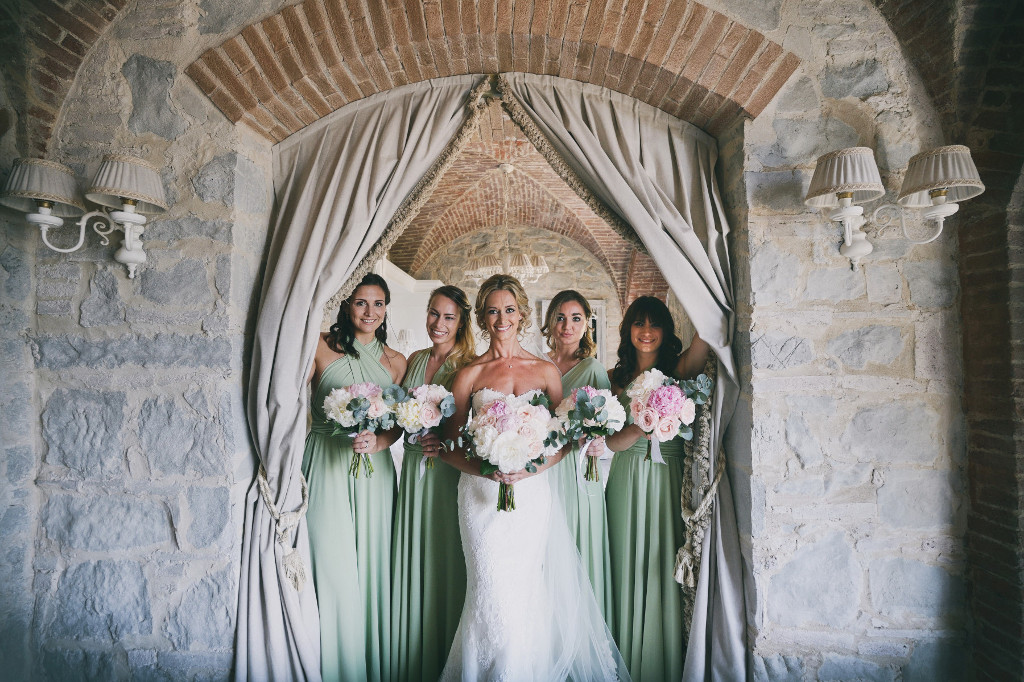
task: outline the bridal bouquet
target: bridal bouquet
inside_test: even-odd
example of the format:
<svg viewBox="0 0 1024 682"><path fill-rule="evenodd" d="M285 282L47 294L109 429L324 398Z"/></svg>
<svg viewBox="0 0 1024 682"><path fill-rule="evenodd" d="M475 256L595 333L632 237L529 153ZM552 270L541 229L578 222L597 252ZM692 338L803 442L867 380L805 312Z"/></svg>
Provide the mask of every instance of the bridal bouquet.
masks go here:
<svg viewBox="0 0 1024 682"><path fill-rule="evenodd" d="M626 417L625 410L609 390L584 386L574 390L557 408L555 415L560 427L558 432L550 435L549 440L557 439L559 443L572 442L574 451L578 440L582 438L587 439L582 449L587 461L584 477L586 481L599 481L597 462L601 452L588 452L590 441L597 437L606 437L618 431L625 425Z"/></svg>
<svg viewBox="0 0 1024 682"><path fill-rule="evenodd" d="M333 435L346 435L353 437L360 432L366 430L376 433L392 428L395 423L395 406L405 398L405 391L398 385L383 387L367 382L363 382L332 390L324 400L324 411L328 419L334 422ZM373 472L373 466L367 454L353 453L350 475L359 478L361 464L369 477Z"/></svg>
<svg viewBox="0 0 1024 682"><path fill-rule="evenodd" d="M557 452L557 446L545 441L555 423L547 406L547 397L540 391L532 391L520 396L508 395L499 397L481 406L464 428L463 434L471 445L476 456L482 458L481 473L486 476L497 471L510 473L524 469L531 472L536 472L536 465L545 463L546 457ZM509 511L515 509L512 484L499 483L498 511Z"/></svg>
<svg viewBox="0 0 1024 682"><path fill-rule="evenodd" d="M396 422L410 435L409 442L414 443L432 429L439 427L443 421L455 412L454 395L441 385L427 384L414 388L405 400L395 406ZM420 475L422 476L426 468L434 468L434 457L422 459Z"/></svg>
<svg viewBox="0 0 1024 682"><path fill-rule="evenodd" d="M651 434L646 459L651 459L653 453L655 462L664 464L658 443L668 441L677 436L687 440L692 439L693 433L691 425L695 418L697 405L706 403L711 389L711 380L703 373L695 379L678 382L657 369L653 368L642 373L627 391L627 395L630 399L630 416L633 422L647 434Z"/></svg>

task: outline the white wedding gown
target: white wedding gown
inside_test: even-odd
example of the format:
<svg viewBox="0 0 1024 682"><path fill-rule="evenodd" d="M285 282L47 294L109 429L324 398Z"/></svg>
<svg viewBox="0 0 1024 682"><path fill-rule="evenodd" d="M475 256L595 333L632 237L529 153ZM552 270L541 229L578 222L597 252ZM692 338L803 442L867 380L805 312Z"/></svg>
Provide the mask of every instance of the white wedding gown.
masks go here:
<svg viewBox="0 0 1024 682"><path fill-rule="evenodd" d="M514 484L515 511L497 512L498 482L463 473L458 484L459 520L467 571L467 592L460 622L441 681L543 682L570 679L576 682L630 679L628 673L604 621L574 543L569 534L560 504L555 500L547 471ZM473 395L473 410L502 394L488 388Z"/></svg>

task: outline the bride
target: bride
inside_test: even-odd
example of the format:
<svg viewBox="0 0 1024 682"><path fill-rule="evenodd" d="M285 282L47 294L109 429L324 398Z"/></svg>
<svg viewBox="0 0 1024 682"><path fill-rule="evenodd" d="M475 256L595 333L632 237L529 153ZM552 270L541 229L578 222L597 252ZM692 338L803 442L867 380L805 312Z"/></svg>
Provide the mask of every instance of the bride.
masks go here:
<svg viewBox="0 0 1024 682"><path fill-rule="evenodd" d="M442 456L446 462L463 472L458 485L458 513L467 573L466 603L441 680L485 680L515 682L558 680L629 680L629 676L604 621L574 543L568 533L560 501L552 499L554 487L545 472L563 456L560 452L535 471L481 475L481 460L458 448ZM556 406L562 398L561 379L555 366L523 350L518 337L529 325L530 310L523 286L510 275L495 275L482 283L475 306L477 322L490 343L488 350L458 373L452 386L457 411L446 427L446 438L454 439L468 420L471 404L475 409L501 395L544 392ZM515 510L497 512L498 483L515 484Z"/></svg>

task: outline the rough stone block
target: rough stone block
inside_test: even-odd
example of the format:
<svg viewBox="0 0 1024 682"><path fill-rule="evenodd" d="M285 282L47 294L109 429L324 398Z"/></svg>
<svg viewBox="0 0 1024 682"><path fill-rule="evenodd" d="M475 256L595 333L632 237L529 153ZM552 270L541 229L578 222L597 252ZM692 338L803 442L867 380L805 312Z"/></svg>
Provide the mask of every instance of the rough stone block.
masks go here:
<svg viewBox="0 0 1024 682"><path fill-rule="evenodd" d="M888 91L889 83L884 67L880 62L874 59L870 59L846 66L829 65L824 71L821 78L822 95L826 98L841 99L847 97L858 97L862 98Z"/></svg>
<svg viewBox="0 0 1024 682"><path fill-rule="evenodd" d="M52 602L55 613L50 631L53 636L60 638L116 641L129 635L150 635L152 631L149 588L141 567L136 562L119 560L103 560L72 565L60 579L56 596Z"/></svg>
<svg viewBox="0 0 1024 682"><path fill-rule="evenodd" d="M956 267L927 261L904 264L903 271L909 285L911 297L911 303L919 307L928 308L940 308L952 305L956 299L958 288Z"/></svg>
<svg viewBox="0 0 1024 682"><path fill-rule="evenodd" d="M829 341L827 348L830 353L836 356L847 366L856 369L864 369L868 364L887 365L894 361L903 351L904 343L900 327L880 325L870 325L841 333Z"/></svg>
<svg viewBox="0 0 1024 682"><path fill-rule="evenodd" d="M173 532L167 507L159 501L122 495L112 496L104 495L82 496L60 494L51 498L45 507L43 523L48 536L65 547L95 551L125 550L167 544L173 542Z"/></svg>
<svg viewBox="0 0 1024 682"><path fill-rule="evenodd" d="M771 168L809 163L813 163L819 156L831 150L853 146L859 144L859 136L856 130L838 118L833 117L811 119L777 118L772 123L776 136L776 142L770 145L755 146L753 153L765 166Z"/></svg>
<svg viewBox="0 0 1024 682"><path fill-rule="evenodd" d="M909 471L888 471L885 475L885 483L878 491L879 513L883 520L893 526L900 528L912 528L932 530L951 527L953 520L953 504L954 496L948 472L911 470Z"/></svg>
<svg viewBox="0 0 1024 682"><path fill-rule="evenodd" d="M820 105L819 99L812 80L807 77L803 77L782 89L777 99L776 111L779 115L785 113L796 114L817 111Z"/></svg>
<svg viewBox="0 0 1024 682"><path fill-rule="evenodd" d="M123 324L125 320L124 304L119 295L117 280L113 273L106 271L98 271L93 277L90 283L90 295L82 302L80 310L80 324L84 327L107 326L115 326Z"/></svg>
<svg viewBox="0 0 1024 682"><path fill-rule="evenodd" d="M215 286L219 295L223 301L230 301L232 268L231 267L231 255L224 254L217 257L215 275Z"/></svg>
<svg viewBox="0 0 1024 682"><path fill-rule="evenodd" d="M204 367L230 370L231 344L228 339L172 334L158 334L151 337L128 335L110 339L89 339L71 336L52 336L38 338L37 345L40 366L49 369L62 369L70 367L107 368L127 366L166 367Z"/></svg>
<svg viewBox="0 0 1024 682"><path fill-rule="evenodd" d="M165 398L151 398L144 402L139 418L139 432L144 451L153 471L163 474L189 474L212 475L223 473L230 456L223 449L220 443L220 427L211 417L198 413L193 409L186 408L173 399Z"/></svg>
<svg viewBox="0 0 1024 682"><path fill-rule="evenodd" d="M194 215L190 215L155 221L147 225L146 234L147 239L151 241L164 241L170 244L185 239L204 238L223 243L231 243L233 223L222 220L204 220Z"/></svg>
<svg viewBox="0 0 1024 682"><path fill-rule="evenodd" d="M3 289L6 299L11 302L23 301L31 291L31 269L23 251L9 244L0 254L0 268L4 273Z"/></svg>
<svg viewBox="0 0 1024 682"><path fill-rule="evenodd" d="M877 407L860 409L855 415L841 438L841 445L862 461L931 463L939 454L939 449L935 440L939 422L937 414L930 408L919 402L895 402Z"/></svg>
<svg viewBox="0 0 1024 682"><path fill-rule="evenodd" d="M203 649L228 649L232 646L233 624L233 586L230 569L224 569L197 582L188 589L177 608L172 609L164 628L165 633L178 650Z"/></svg>
<svg viewBox="0 0 1024 682"><path fill-rule="evenodd" d="M817 542L801 547L787 563L771 578L767 598L768 618L779 625L801 627L811 625L821 625L832 628L839 628L852 622L857 614L861 589L860 570L855 560L853 550L838 531Z"/></svg>
<svg viewBox="0 0 1024 682"><path fill-rule="evenodd" d="M751 256L751 288L757 304L772 303L785 303L791 301L795 274L800 272L800 261L795 255L783 252L770 243L765 243L756 249Z"/></svg>
<svg viewBox="0 0 1024 682"><path fill-rule="evenodd" d="M188 541L195 547L202 548L212 545L221 537L230 520L230 510L229 489L225 487L219 488L191 487L188 492L188 503L192 518L187 534Z"/></svg>
<svg viewBox="0 0 1024 682"><path fill-rule="evenodd" d="M42 652L40 659L45 678L49 680L73 680L94 681L128 679L128 672L123 653L116 651L84 649L48 648Z"/></svg>
<svg viewBox="0 0 1024 682"><path fill-rule="evenodd" d="M45 279L53 279L69 281L77 281L81 279L82 273L81 264L65 261L58 263L46 264L42 264L37 267L37 276L40 280Z"/></svg>
<svg viewBox="0 0 1024 682"><path fill-rule="evenodd" d="M801 463L805 468L821 464L825 458L817 437L812 434L808 425L804 418L798 414L791 414L787 420L786 427L786 435L787 441L797 455Z"/></svg>
<svg viewBox="0 0 1024 682"><path fill-rule="evenodd" d="M921 640L915 644L910 660L903 668L903 682L950 682L969 679L968 668L969 657L962 641L948 639Z"/></svg>
<svg viewBox="0 0 1024 682"><path fill-rule="evenodd" d="M818 679L824 681L842 681L857 680L863 682L894 682L896 678L896 671L889 667L884 667L867 660L850 656L826 655L822 664L818 671Z"/></svg>
<svg viewBox="0 0 1024 682"><path fill-rule="evenodd" d="M191 182L199 198L206 203L219 202L230 208L237 208L245 212L258 213L266 210L266 181L263 173L252 161L236 152L232 152L214 158L201 168Z"/></svg>
<svg viewBox="0 0 1024 682"><path fill-rule="evenodd" d="M15 485L26 482L33 473L35 465L35 458L31 446L19 446L9 447L4 450L4 457L6 464L6 475L8 482Z"/></svg>
<svg viewBox="0 0 1024 682"><path fill-rule="evenodd" d="M50 396L43 414L43 435L48 447L46 462L69 468L84 478L109 478L126 474L126 462L121 436L126 400L124 392L111 392L82 389L59 389Z"/></svg>
<svg viewBox="0 0 1024 682"><path fill-rule="evenodd" d="M810 341L805 338L773 333L764 333L752 341L752 364L754 368L769 370L780 370L806 364L812 361L814 356Z"/></svg>
<svg viewBox="0 0 1024 682"><path fill-rule="evenodd" d="M236 0L232 2L221 2L217 0L200 0L199 5L201 10L199 21L200 34L220 33L244 24L253 20L255 11L268 4L263 0Z"/></svg>
<svg viewBox="0 0 1024 682"><path fill-rule="evenodd" d="M205 264L195 259L183 259L176 262L170 270L164 271L148 268L142 273L141 292L145 298L158 304L192 307L213 305L213 294L210 288Z"/></svg>
<svg viewBox="0 0 1024 682"><path fill-rule="evenodd" d="M197 682L200 680L225 681L229 680L233 661L232 652L193 652L161 651L158 655L158 666L169 673L174 680L191 679Z"/></svg>
<svg viewBox="0 0 1024 682"><path fill-rule="evenodd" d="M762 657L755 654L753 658L753 678L755 682L802 682L804 666L800 657L777 654L766 657Z"/></svg>
<svg viewBox="0 0 1024 682"><path fill-rule="evenodd" d="M778 171L746 172L744 176L747 192L747 201L750 206L758 208L765 207L779 213L800 214L806 210L803 203L804 185L810 181L809 177L805 179L801 171L794 170Z"/></svg>
<svg viewBox="0 0 1024 682"><path fill-rule="evenodd" d="M836 401L832 396L824 395L789 395L785 397L787 405L790 407L791 412L803 415L819 415L830 416L835 414L836 408Z"/></svg>
<svg viewBox="0 0 1024 682"><path fill-rule="evenodd" d="M173 85L177 70L173 63L154 59L135 53L123 65L121 72L127 80L132 93L132 113L128 122L129 129L136 133L151 132L165 139L173 140L179 137L187 127L185 121L172 105L169 91Z"/></svg>
<svg viewBox="0 0 1024 682"><path fill-rule="evenodd" d="M872 562L869 570L872 605L881 614L899 620L910 618L946 619L957 616L962 612L964 600L964 585L961 579L950 574L943 568L904 558L878 559Z"/></svg>
<svg viewBox="0 0 1024 682"><path fill-rule="evenodd" d="M864 296L866 290L863 273L859 270L854 271L847 267L812 270L809 274L803 298L807 300L826 300L836 302L856 299Z"/></svg>
<svg viewBox="0 0 1024 682"><path fill-rule="evenodd" d="M41 316L64 317L70 317L72 314L72 304L70 300L58 300L54 301L38 300L36 307L36 313Z"/></svg>
<svg viewBox="0 0 1024 682"><path fill-rule="evenodd" d="M902 302L902 295L903 291L902 278L895 263L891 263L866 265L866 272L868 300L873 303L890 304Z"/></svg>
<svg viewBox="0 0 1024 682"><path fill-rule="evenodd" d="M956 332L959 330L959 319L955 313L945 313L926 317L917 324L915 335L915 374L918 378L946 380L959 379L960 361L960 341Z"/></svg>

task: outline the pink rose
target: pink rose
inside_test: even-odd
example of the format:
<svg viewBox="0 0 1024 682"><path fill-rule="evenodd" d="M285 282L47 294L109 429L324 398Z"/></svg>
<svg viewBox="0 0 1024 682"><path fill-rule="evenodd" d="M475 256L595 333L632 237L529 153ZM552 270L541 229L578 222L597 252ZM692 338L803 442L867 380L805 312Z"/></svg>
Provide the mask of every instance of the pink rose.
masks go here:
<svg viewBox="0 0 1024 682"><path fill-rule="evenodd" d="M630 416L633 418L634 422L638 419L642 407L639 401L631 401L629 405L630 412Z"/></svg>
<svg viewBox="0 0 1024 682"><path fill-rule="evenodd" d="M679 412L679 416L683 424L689 425L693 423L695 416L696 405L694 401L688 398L684 398L684 404Z"/></svg>
<svg viewBox="0 0 1024 682"><path fill-rule="evenodd" d="M639 412L634 422L646 433L651 433L660 420L658 415L652 408L645 408Z"/></svg>
<svg viewBox="0 0 1024 682"><path fill-rule="evenodd" d="M421 404L420 415L420 420L425 428L432 428L440 425L442 418L441 410L433 403L428 402Z"/></svg>
<svg viewBox="0 0 1024 682"><path fill-rule="evenodd" d="M378 399L371 399L367 414L368 417L374 419L381 417L388 411L388 407L381 399L377 398Z"/></svg>
<svg viewBox="0 0 1024 682"><path fill-rule="evenodd" d="M658 441L664 442L672 439L678 434L681 423L677 417L664 417L658 423L654 434Z"/></svg>

